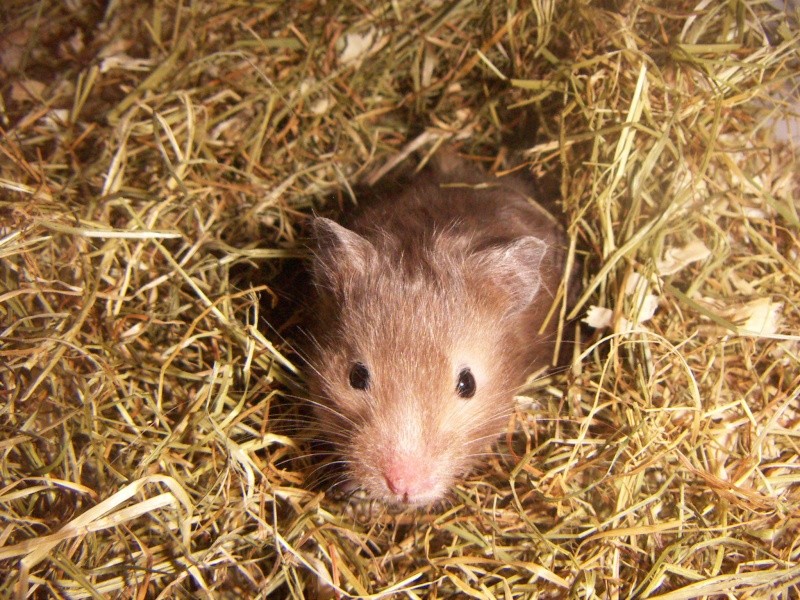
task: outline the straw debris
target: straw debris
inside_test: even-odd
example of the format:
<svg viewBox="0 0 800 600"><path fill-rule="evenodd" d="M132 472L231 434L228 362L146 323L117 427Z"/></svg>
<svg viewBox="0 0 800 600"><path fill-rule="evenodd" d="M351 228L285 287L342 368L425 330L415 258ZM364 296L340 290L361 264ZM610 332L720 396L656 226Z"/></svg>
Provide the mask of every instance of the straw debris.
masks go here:
<svg viewBox="0 0 800 600"><path fill-rule="evenodd" d="M0 39L0 560L2 597L574 598L796 598L800 593L800 173L800 14L795 0L439 2L89 2L5 2ZM296 325L306 287L280 287L300 267L304 226L311 211L334 212L351 203L354 184L380 178L412 150L427 157L443 143L490 169L525 168L557 192L584 287L561 327L579 329L569 368L531 381L497 453L435 510L403 511L335 497L312 485L315 465L307 433Z"/></svg>

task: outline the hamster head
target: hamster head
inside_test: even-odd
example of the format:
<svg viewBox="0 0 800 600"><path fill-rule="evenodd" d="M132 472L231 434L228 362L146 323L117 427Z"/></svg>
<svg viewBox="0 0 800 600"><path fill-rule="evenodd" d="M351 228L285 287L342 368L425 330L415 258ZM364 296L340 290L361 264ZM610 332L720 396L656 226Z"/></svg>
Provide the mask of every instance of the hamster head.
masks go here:
<svg viewBox="0 0 800 600"><path fill-rule="evenodd" d="M369 240L326 219L317 218L314 223L317 245L312 271L319 298L315 344L311 359L311 387L322 434L333 444L349 488L362 488L373 498L389 503L424 505L441 499L458 478L470 469L506 426L513 406L513 392L526 374L527 360L514 347L518 318L538 289L538 265L545 250L539 239L527 238L479 252L470 252L449 240L433 241L413 257L392 246L387 240Z"/></svg>

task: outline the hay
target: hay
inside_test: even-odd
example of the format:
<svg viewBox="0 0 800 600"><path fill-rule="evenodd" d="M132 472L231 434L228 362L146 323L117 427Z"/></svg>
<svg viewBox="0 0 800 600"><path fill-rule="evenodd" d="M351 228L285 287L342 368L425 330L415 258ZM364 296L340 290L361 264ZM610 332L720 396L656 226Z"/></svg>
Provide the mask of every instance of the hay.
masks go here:
<svg viewBox="0 0 800 600"><path fill-rule="evenodd" d="M91 2L12 2L2 17L0 135L0 559L3 597L203 597L604 598L797 597L800 587L800 273L798 146L800 43L797 3L738 0L731 2L461 2L109 3L104 10ZM311 209L333 210L350 202L351 184L368 179L416 140L424 154L447 142L488 166L502 167L501 138L529 122L538 122L538 137L525 134L527 166L544 180L558 179L575 258L583 260L583 294L569 319L592 318L580 333L569 371L537 380L525 390L504 451L464 482L439 511L396 511L333 499L308 484L314 468L307 441L289 425L301 419L302 371L293 352L295 312L275 293L277 276L296 269L302 227Z"/></svg>

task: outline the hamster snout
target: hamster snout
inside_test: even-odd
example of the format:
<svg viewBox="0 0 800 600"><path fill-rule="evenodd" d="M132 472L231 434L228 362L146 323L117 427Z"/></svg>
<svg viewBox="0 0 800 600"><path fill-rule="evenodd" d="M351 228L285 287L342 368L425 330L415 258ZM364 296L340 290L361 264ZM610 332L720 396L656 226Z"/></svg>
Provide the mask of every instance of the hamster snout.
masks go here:
<svg viewBox="0 0 800 600"><path fill-rule="evenodd" d="M460 477L469 471L507 425L515 391L530 371L549 362L552 356L554 324L538 332L554 300L563 271L563 234L550 216L515 189L443 188L443 176L430 176L412 184L407 190L363 212L348 229L323 217L314 219L315 254L311 269L317 293L314 347L310 359L311 389L322 434L333 444L349 487L364 489L371 497L385 502L418 505L439 501ZM448 173L448 177L475 178L473 173Z"/></svg>

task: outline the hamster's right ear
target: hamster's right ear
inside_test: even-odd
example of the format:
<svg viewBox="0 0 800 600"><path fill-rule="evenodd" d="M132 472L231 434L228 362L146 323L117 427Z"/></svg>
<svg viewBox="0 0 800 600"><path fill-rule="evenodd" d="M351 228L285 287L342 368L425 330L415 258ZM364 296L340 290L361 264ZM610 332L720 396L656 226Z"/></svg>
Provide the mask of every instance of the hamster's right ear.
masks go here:
<svg viewBox="0 0 800 600"><path fill-rule="evenodd" d="M327 218L315 217L312 223L312 229L315 248L312 270L315 284L329 288L338 288L343 282L350 281L353 276L364 272L369 261L375 251L373 246L367 239Z"/></svg>

